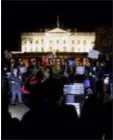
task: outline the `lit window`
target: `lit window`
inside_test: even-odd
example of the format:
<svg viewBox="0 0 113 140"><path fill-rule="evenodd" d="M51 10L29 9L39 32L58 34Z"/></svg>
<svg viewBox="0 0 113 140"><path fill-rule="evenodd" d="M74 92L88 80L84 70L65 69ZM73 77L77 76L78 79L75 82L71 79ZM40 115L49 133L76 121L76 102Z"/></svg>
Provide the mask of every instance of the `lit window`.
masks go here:
<svg viewBox="0 0 113 140"><path fill-rule="evenodd" d="M32 44L32 40L30 40L31 45Z"/></svg>
<svg viewBox="0 0 113 140"><path fill-rule="evenodd" d="M64 39L64 44L66 44L66 41Z"/></svg>
<svg viewBox="0 0 113 140"><path fill-rule="evenodd" d="M43 44L43 39L41 41Z"/></svg>
<svg viewBox="0 0 113 140"><path fill-rule="evenodd" d="M50 40L50 44L52 44L52 40Z"/></svg>
<svg viewBox="0 0 113 140"><path fill-rule="evenodd" d="M57 40L57 45L59 42L59 40Z"/></svg>
<svg viewBox="0 0 113 140"><path fill-rule="evenodd" d="M84 44L86 44L86 40L84 40Z"/></svg>
<svg viewBox="0 0 113 140"><path fill-rule="evenodd" d="M36 40L36 44L38 44L38 40Z"/></svg>
<svg viewBox="0 0 113 140"><path fill-rule="evenodd" d="M78 40L78 44L80 44L80 40Z"/></svg>
<svg viewBox="0 0 113 140"><path fill-rule="evenodd" d="M74 40L72 40L72 44L74 44Z"/></svg>

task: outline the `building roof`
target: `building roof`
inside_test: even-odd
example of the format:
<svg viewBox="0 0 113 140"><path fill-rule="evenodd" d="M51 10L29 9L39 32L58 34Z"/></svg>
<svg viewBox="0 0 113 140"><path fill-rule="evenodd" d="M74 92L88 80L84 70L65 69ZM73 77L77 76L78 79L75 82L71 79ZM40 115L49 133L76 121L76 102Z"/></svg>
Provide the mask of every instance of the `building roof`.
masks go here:
<svg viewBox="0 0 113 140"><path fill-rule="evenodd" d="M37 35L42 36L44 35L44 32L25 32L27 33L22 33L21 36L39 36Z"/></svg>
<svg viewBox="0 0 113 140"><path fill-rule="evenodd" d="M69 33L69 32L58 27L56 28L55 28L45 33Z"/></svg>

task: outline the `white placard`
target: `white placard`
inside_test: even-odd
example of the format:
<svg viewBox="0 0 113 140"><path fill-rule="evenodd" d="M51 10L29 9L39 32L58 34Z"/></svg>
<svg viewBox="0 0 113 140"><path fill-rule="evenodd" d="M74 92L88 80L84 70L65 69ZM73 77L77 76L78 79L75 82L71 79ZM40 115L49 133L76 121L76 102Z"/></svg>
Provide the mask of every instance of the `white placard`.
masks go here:
<svg viewBox="0 0 113 140"><path fill-rule="evenodd" d="M64 92L66 95L69 91L68 92L69 86L70 85L64 85Z"/></svg>
<svg viewBox="0 0 113 140"><path fill-rule="evenodd" d="M6 74L8 79L9 78L11 74L11 72L7 72Z"/></svg>
<svg viewBox="0 0 113 140"><path fill-rule="evenodd" d="M73 89L75 92L75 94L81 95L82 94L83 96L84 92L84 84L82 83L74 83L73 88Z"/></svg>
<svg viewBox="0 0 113 140"><path fill-rule="evenodd" d="M106 77L104 80L104 84L107 84L108 86L109 82L109 77Z"/></svg>
<svg viewBox="0 0 113 140"><path fill-rule="evenodd" d="M23 67L18 68L20 69L20 73L22 74L26 73L26 69L27 68Z"/></svg>
<svg viewBox="0 0 113 140"><path fill-rule="evenodd" d="M83 66L77 66L76 69L76 74L78 74L83 75L85 72L85 67Z"/></svg>
<svg viewBox="0 0 113 140"><path fill-rule="evenodd" d="M64 92L67 94L72 94L79 95L83 95L84 93L84 84L82 83L76 83L72 85L65 85L64 88Z"/></svg>
<svg viewBox="0 0 113 140"><path fill-rule="evenodd" d="M100 52L96 50L91 50L90 52L89 50L88 57L94 59L98 59Z"/></svg>

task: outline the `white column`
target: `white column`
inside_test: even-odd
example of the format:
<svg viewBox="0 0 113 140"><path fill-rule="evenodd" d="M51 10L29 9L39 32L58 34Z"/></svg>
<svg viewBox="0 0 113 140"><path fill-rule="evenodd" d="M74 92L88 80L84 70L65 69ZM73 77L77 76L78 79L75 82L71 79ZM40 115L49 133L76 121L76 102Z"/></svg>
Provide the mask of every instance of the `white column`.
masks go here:
<svg viewBox="0 0 113 140"><path fill-rule="evenodd" d="M31 46L30 42L27 41L27 45L26 43L27 48L27 52L30 52L31 50Z"/></svg>
<svg viewBox="0 0 113 140"><path fill-rule="evenodd" d="M35 40L33 40L32 47L33 52L36 52L36 44Z"/></svg>
<svg viewBox="0 0 113 140"><path fill-rule="evenodd" d="M21 52L24 52L24 49L25 45L23 43L22 45Z"/></svg>

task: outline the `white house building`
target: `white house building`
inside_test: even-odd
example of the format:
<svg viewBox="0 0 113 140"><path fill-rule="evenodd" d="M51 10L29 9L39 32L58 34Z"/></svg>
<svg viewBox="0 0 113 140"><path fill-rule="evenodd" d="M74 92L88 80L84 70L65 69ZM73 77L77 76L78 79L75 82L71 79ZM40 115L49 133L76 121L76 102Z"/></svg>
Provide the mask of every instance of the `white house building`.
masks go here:
<svg viewBox="0 0 113 140"><path fill-rule="evenodd" d="M96 36L94 32L76 32L78 31L72 32L68 30L64 30L59 27L59 21L57 18L57 27L51 30L43 32L26 33L22 33L21 36L21 51L22 53L29 52L54 52L52 53L59 52L74 52L81 53L88 52L93 49L93 48L95 45L95 40Z"/></svg>

